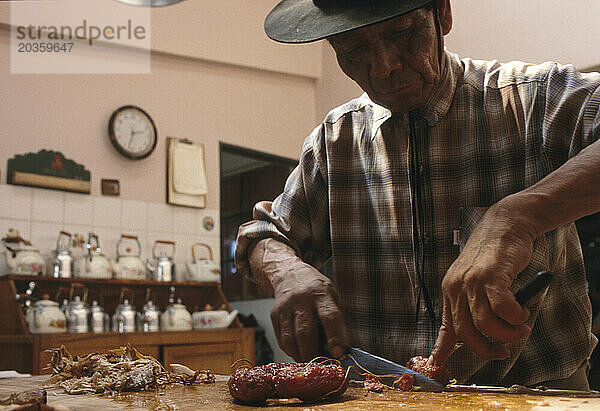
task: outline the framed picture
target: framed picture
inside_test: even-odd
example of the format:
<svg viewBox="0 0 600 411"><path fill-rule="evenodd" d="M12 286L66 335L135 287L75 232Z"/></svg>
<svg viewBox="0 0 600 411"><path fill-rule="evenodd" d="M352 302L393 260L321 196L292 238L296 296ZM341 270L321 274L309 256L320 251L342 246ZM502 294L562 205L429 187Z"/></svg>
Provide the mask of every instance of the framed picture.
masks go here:
<svg viewBox="0 0 600 411"><path fill-rule="evenodd" d="M101 191L102 195L109 196L119 196L120 194L120 187L119 180L109 179L102 179L101 182Z"/></svg>

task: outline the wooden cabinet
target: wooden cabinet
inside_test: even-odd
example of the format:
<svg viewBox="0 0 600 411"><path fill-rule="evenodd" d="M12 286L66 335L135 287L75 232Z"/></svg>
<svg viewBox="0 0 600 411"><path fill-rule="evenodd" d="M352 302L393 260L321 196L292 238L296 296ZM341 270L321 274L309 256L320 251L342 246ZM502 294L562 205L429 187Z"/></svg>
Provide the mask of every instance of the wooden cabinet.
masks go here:
<svg viewBox="0 0 600 411"><path fill-rule="evenodd" d="M193 369L209 369L220 374L230 374L231 370L230 366L238 359L243 357L238 347L235 343L221 343L217 344L191 345L164 346L163 350L163 361L167 364L177 363L184 364Z"/></svg>
<svg viewBox="0 0 600 411"><path fill-rule="evenodd" d="M224 305L227 310L231 309L221 290L219 283L166 283L150 281L60 279L39 276L9 275L0 278L0 369L14 369L21 372L36 374L52 373L46 367L51 356L46 350L64 345L72 354L79 355L94 352L104 352L130 343L144 354L148 354L158 359L166 366L171 363L181 363L193 369L210 369L213 373L231 374L231 364L242 357L254 362L254 330L243 328L237 319L228 329L207 329L203 330L120 333L112 332L97 334L90 333L74 334L30 334L21 305L16 300L16 295L24 293L32 280L36 283L34 295L40 297L45 293L54 298L62 291L85 288L90 296L100 299L107 313L112 314L124 287L133 295L133 304L140 308L149 294L163 312L168 303L171 287L175 287L175 295L183 300L190 312L197 306L205 307L206 303L218 308Z"/></svg>

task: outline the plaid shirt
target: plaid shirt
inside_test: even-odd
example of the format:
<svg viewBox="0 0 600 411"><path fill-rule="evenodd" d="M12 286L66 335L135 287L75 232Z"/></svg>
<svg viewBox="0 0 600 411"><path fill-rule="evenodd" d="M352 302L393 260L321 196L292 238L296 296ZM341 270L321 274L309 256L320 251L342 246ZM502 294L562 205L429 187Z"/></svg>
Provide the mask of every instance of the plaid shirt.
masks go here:
<svg viewBox="0 0 600 411"><path fill-rule="evenodd" d="M254 207L254 220L240 227L236 255L238 270L251 278L246 252L249 244L259 238L272 237L291 245L302 259L318 268L331 257L336 288L339 292L350 344L403 364L413 356L430 354L442 319L441 280L486 207L539 181L600 137L600 74L581 75L572 67L549 63L536 66L517 62L507 64L463 59L446 52L446 69L441 83L425 107L412 113L395 113L375 104L365 95L331 111L304 143L300 163L290 176L282 194L272 202L272 211L261 202ZM513 356L505 360L485 362L464 347L456 351L445 364L460 382L527 384L569 377L589 356L597 341L591 332L591 308L587 293L583 258L574 224L568 224L537 238L531 263L513 282L513 292L520 288L538 271L549 268L556 276L546 293L529 301L531 337L508 345Z"/></svg>

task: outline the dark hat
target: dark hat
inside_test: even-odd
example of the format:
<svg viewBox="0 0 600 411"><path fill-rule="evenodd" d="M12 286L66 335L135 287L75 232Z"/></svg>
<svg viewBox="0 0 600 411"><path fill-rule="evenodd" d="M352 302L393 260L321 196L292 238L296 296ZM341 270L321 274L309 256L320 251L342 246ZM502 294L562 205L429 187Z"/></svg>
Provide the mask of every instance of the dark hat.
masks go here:
<svg viewBox="0 0 600 411"><path fill-rule="evenodd" d="M316 41L330 36L379 22L408 13L432 2L432 0L283 0L267 15L264 25L266 34L273 40L284 43L304 43Z"/></svg>

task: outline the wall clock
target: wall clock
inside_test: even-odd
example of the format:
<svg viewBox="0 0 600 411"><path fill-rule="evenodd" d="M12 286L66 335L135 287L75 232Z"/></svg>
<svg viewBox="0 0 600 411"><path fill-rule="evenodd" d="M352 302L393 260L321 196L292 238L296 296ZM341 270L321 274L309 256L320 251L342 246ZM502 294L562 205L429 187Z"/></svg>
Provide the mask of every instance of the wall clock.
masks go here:
<svg viewBox="0 0 600 411"><path fill-rule="evenodd" d="M157 141L157 136L156 127L151 117L145 111L138 107L129 105L118 108L113 113L110 118L108 128L109 137L112 144L119 153L128 158L138 160L148 157L155 149Z"/></svg>

